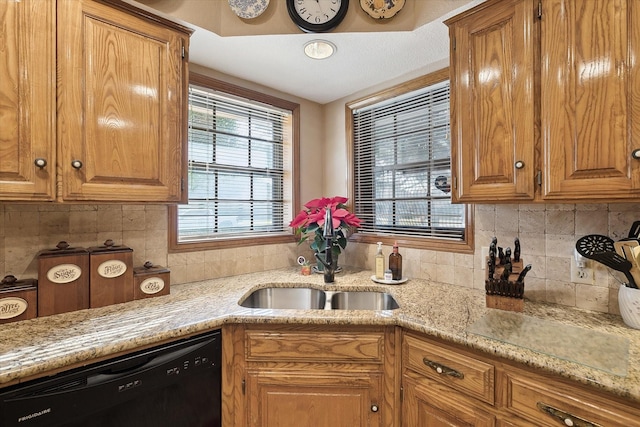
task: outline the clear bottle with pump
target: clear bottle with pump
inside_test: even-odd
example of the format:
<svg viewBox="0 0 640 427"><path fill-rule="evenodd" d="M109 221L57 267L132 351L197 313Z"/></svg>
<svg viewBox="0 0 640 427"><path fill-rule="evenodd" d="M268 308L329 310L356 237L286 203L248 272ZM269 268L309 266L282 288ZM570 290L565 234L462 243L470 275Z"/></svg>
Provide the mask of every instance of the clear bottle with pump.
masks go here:
<svg viewBox="0 0 640 427"><path fill-rule="evenodd" d="M389 268L392 273L392 280L402 280L402 257L398 250L398 245L395 241L393 247L393 252L389 256Z"/></svg>
<svg viewBox="0 0 640 427"><path fill-rule="evenodd" d="M382 242L377 242L377 252L375 256L375 277L380 280L384 279L384 274L385 270L384 266L385 262L385 258L382 252Z"/></svg>

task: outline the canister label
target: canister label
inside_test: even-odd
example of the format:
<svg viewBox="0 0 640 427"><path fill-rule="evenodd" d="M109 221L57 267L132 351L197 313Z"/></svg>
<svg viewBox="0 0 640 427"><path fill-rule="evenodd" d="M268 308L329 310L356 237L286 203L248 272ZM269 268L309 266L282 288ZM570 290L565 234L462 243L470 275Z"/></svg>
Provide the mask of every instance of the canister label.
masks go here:
<svg viewBox="0 0 640 427"><path fill-rule="evenodd" d="M60 264L55 266L48 270L47 275L47 279L51 282L60 284L65 283L69 283L76 280L80 277L82 273L82 269L78 266L74 264Z"/></svg>
<svg viewBox="0 0 640 427"><path fill-rule="evenodd" d="M22 314L27 310L28 306L27 301L21 298L15 297L8 297L6 298L0 299L0 319L10 319L18 316Z"/></svg>
<svg viewBox="0 0 640 427"><path fill-rule="evenodd" d="M99 265L97 271L99 275L105 278L115 278L120 276L124 274L127 270L127 265L123 261L117 260L111 260L103 262Z"/></svg>
<svg viewBox="0 0 640 427"><path fill-rule="evenodd" d="M164 280L158 277L152 277L144 280L140 285L140 290L144 293L150 295L155 294L163 290L165 285Z"/></svg>

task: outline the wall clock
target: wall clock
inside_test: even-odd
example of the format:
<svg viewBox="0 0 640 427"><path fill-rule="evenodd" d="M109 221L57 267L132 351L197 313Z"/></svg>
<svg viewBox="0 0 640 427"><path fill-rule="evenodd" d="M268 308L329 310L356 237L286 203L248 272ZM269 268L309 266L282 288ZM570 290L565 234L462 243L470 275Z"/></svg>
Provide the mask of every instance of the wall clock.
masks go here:
<svg viewBox="0 0 640 427"><path fill-rule="evenodd" d="M378 19L389 19L396 15L404 6L406 0L359 0L363 10L373 18Z"/></svg>
<svg viewBox="0 0 640 427"><path fill-rule="evenodd" d="M349 0L286 0L288 13L295 24L301 29L306 32L325 32L334 29L344 18L347 12Z"/></svg>

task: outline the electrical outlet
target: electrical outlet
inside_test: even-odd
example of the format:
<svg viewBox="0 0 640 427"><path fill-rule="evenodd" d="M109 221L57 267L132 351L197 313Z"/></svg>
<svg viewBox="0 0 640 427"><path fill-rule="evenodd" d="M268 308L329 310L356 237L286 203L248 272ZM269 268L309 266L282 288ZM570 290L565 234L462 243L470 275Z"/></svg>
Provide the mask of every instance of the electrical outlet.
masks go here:
<svg viewBox="0 0 640 427"><path fill-rule="evenodd" d="M584 267L578 267L574 260L571 264L571 280L573 283L577 283L593 285L594 281L594 271L588 264Z"/></svg>
<svg viewBox="0 0 640 427"><path fill-rule="evenodd" d="M487 263L487 259L489 255L489 247L482 247L481 250L481 265L482 270L485 270L486 268Z"/></svg>

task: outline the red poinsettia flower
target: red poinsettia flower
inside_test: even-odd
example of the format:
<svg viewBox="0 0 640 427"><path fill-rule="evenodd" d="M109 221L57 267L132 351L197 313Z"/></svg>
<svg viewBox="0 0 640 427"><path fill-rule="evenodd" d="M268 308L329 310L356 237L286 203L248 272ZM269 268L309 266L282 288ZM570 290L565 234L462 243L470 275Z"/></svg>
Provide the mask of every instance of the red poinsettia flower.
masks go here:
<svg viewBox="0 0 640 427"><path fill-rule="evenodd" d="M336 232L336 238L334 244L334 251L340 254L340 248L344 249L346 246L346 237L343 230L359 227L362 221L354 214L349 212L346 208L347 198L340 196L336 196L332 198L323 197L311 200L304 205L304 209L299 212L294 219L290 222L289 226L295 229L301 236L299 244L311 237L306 233L313 233L314 237L314 241L311 245L312 249L317 250L322 250L324 242L323 227L327 209L331 209L333 227Z"/></svg>

